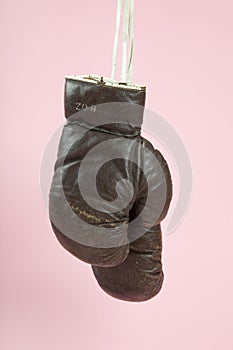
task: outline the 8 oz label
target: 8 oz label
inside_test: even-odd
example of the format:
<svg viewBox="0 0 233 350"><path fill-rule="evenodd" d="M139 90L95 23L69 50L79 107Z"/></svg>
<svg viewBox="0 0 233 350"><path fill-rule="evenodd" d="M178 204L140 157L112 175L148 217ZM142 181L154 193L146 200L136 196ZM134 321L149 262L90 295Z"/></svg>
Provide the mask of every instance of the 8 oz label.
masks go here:
<svg viewBox="0 0 233 350"><path fill-rule="evenodd" d="M91 112L95 112L96 111L96 107L97 106L93 105L89 107L87 106L89 105L80 102L76 102L75 106L76 104L75 110L78 111L85 111L89 109Z"/></svg>

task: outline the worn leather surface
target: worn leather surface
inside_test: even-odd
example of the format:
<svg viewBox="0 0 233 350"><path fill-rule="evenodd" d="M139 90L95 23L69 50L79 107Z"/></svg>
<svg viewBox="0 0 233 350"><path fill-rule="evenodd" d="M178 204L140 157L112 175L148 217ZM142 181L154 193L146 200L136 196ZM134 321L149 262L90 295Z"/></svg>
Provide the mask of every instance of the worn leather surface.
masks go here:
<svg viewBox="0 0 233 350"><path fill-rule="evenodd" d="M167 213L172 196L172 182L167 163L160 152L154 149L152 145L140 135L141 125L143 121L143 107L145 103L145 90L132 90L95 84L66 78L65 89L65 114L67 121L62 133L49 196L49 211L52 228L58 240L66 250L78 258L92 265L95 278L103 290L115 298L130 301L143 301L149 299L158 293L162 285L163 277L161 258L162 245L161 228L160 223ZM117 151L121 156L106 162L100 169L96 178L96 187L101 198L98 209L91 207L84 199L80 190L78 178L88 181L88 177L94 170L97 164L106 157L105 153L89 157L88 172L84 173L80 170L82 161L92 149L108 140L108 153ZM88 107L111 102L118 102L117 109L110 104L108 108L97 108L94 113L76 113L80 103ZM124 208L118 209L115 201L118 196L127 204ZM115 123L114 112L123 121ZM162 207L159 217L154 218L154 213L158 211ZM152 199L148 205L147 201L149 190ZM137 160L136 164L128 159L133 156ZM93 192L87 190L87 196L91 197ZM109 116L109 123L100 123L105 120ZM138 218L137 225L130 225ZM140 110L132 107L140 104ZM105 210L107 204L107 211L102 211L103 202ZM100 122L96 127L96 120ZM122 179L130 181L125 183ZM76 218L80 219L77 224Z"/></svg>
<svg viewBox="0 0 233 350"><path fill-rule="evenodd" d="M162 250L162 239L160 222L163 220L167 213L172 196L172 183L170 173L166 162L164 158L158 150L153 150L162 167L165 177L164 176L165 183L160 183L156 176L157 170L155 164L147 164L151 169L150 175L154 177L154 186L150 188L155 200L150 208L150 213L146 213L141 218L134 231L128 230L128 235L129 239L141 230L146 228L147 232L141 237L133 241L129 245L129 253L123 263L117 266L104 268L92 266L94 274L100 286L105 292L114 297L122 300L134 302L140 302L148 300L155 296L161 289L164 277L161 258ZM138 194L133 206L129 213L130 220L133 220L139 214L146 203L147 193L145 189L145 179L140 181L140 186L141 190ZM163 185L167 187L167 195L164 207L159 218L155 222L151 221L151 215L160 201L160 189ZM147 147L152 147L146 140L142 139L142 142L147 144Z"/></svg>
<svg viewBox="0 0 233 350"><path fill-rule="evenodd" d="M155 296L161 289L164 277L162 269L161 256L162 247L161 226L158 224L150 229L145 235L130 244L129 253L126 260L120 265L113 267L103 268L92 266L94 274L99 284L104 291L113 297L126 301L139 302L148 300Z"/></svg>
<svg viewBox="0 0 233 350"><path fill-rule="evenodd" d="M140 133L140 127L143 121L143 109L128 108L124 103L136 104L144 107L146 94L144 89L140 90L134 89L126 89L123 87L115 87L107 85L87 82L81 80L79 81L70 79L66 79L65 88L65 99L64 103L65 107L65 117L71 120L76 119L75 113L80 105L76 103L81 103L89 107L114 102L118 102L117 113L124 117L124 123L112 123L101 125L101 120L105 119L107 113L109 116L109 120L114 119L115 105L109 112L109 109L101 109L99 113L97 109L93 116L99 120L99 129L103 129L108 131L122 134L132 136ZM86 116L85 113L83 115L79 115L78 118L79 122L86 122ZM122 107L119 103L123 102Z"/></svg>

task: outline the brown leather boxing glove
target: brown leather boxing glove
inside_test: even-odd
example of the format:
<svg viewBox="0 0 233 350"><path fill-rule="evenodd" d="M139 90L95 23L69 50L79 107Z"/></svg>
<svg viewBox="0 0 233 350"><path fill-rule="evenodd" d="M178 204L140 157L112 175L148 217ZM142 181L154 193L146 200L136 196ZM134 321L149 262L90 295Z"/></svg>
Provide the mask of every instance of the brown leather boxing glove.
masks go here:
<svg viewBox="0 0 233 350"><path fill-rule="evenodd" d="M62 133L50 191L49 210L52 227L59 241L67 250L78 258L92 265L94 274L100 286L109 294L117 298L130 301L140 301L147 300L159 292L163 279L161 259L162 242L160 222L166 215L172 196L172 185L170 173L166 161L158 150L154 150L153 146L140 135L145 101L145 87L130 84L120 85L99 77L67 77L65 85L65 114L67 121ZM93 181L97 186L93 191ZM100 148L103 143L106 148Z"/></svg>

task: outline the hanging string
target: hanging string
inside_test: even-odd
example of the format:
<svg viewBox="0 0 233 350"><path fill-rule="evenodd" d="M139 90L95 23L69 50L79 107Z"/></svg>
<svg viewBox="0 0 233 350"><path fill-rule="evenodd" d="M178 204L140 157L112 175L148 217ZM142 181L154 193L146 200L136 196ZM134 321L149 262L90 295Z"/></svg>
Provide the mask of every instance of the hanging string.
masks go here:
<svg viewBox="0 0 233 350"><path fill-rule="evenodd" d="M127 79L126 77L127 82L131 82L132 80L133 67L134 61L133 62L134 56L134 0L132 2L132 0L130 1L129 14L129 43L130 47L129 54L129 61L127 71Z"/></svg>
<svg viewBox="0 0 233 350"><path fill-rule="evenodd" d="M121 82L126 82L127 70L127 46L128 42L129 26L129 0L124 0L124 13L123 24L122 43L122 55L121 74Z"/></svg>
<svg viewBox="0 0 233 350"><path fill-rule="evenodd" d="M111 78L114 79L116 70L116 66L117 52L118 47L119 33L121 16L122 0L118 0L117 3L116 20L116 24L114 40L113 52L112 65L112 71Z"/></svg>
<svg viewBox="0 0 233 350"><path fill-rule="evenodd" d="M134 0L124 0L124 15L123 22L122 45L122 52L121 75L121 82L131 82L133 69L133 55L134 51L133 44L133 40L134 34L133 30L134 24ZM116 26L114 39L114 43L112 65L112 73L111 78L114 79L116 70L116 62L118 46L119 34L121 16L122 0L118 0L117 7L116 22ZM129 45L129 60L128 57L128 43Z"/></svg>

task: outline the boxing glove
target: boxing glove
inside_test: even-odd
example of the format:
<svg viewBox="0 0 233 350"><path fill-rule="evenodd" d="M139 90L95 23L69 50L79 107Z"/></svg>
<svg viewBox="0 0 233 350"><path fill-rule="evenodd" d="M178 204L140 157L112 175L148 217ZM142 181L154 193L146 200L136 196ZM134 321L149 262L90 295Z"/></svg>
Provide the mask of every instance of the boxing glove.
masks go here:
<svg viewBox="0 0 233 350"><path fill-rule="evenodd" d="M152 145L140 135L145 101L145 87L127 84L122 86L102 78L90 77L67 77L65 84L65 114L67 121L62 133L49 197L49 213L53 230L62 246L78 258L92 265L93 272L100 286L109 294L120 299L132 301L141 301L146 300L157 294L162 285L163 277L161 258L162 244L160 222L166 215L172 196L172 181L166 161L158 150L154 150ZM93 182L97 184L93 191ZM106 146L101 148L102 143Z"/></svg>

